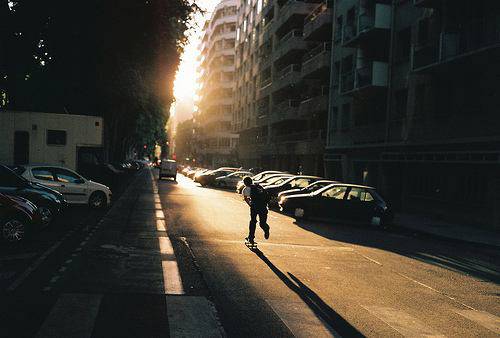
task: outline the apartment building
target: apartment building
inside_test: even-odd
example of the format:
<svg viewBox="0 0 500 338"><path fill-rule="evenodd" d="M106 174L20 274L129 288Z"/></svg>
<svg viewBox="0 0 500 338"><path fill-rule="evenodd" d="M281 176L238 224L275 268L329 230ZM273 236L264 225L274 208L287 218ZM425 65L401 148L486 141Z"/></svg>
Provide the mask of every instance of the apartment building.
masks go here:
<svg viewBox="0 0 500 338"><path fill-rule="evenodd" d="M223 0L216 7L210 19L206 21L200 51L200 83L197 119L197 123L203 128L199 128L199 147L198 156L201 163L207 166L215 167L237 163L237 152L238 134L232 131L231 124L233 113L233 91L234 87L236 22L239 0Z"/></svg>
<svg viewBox="0 0 500 338"><path fill-rule="evenodd" d="M500 2L485 0L472 1L460 0L342 0L335 3L331 96L328 126L328 138L325 157L326 171L328 176L351 182L364 183L377 186L399 210L426 214L472 224L500 225L500 117L499 113L500 93Z"/></svg>
<svg viewBox="0 0 500 338"><path fill-rule="evenodd" d="M322 174L324 169L323 157L326 140L329 92L332 25L333 12L329 1L261 0L246 0L241 3L238 15L236 42L236 72L235 105L233 120L233 130L240 134L239 155L242 164L247 167L260 167L303 172L313 174Z"/></svg>

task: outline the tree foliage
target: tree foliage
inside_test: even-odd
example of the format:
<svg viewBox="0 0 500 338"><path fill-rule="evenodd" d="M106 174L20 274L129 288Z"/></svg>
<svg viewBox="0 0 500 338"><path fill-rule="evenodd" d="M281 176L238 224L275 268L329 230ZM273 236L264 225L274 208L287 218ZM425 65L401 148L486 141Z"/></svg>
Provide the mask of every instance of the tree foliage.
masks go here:
<svg viewBox="0 0 500 338"><path fill-rule="evenodd" d="M6 109L57 112L103 116L105 120L105 139L110 159L119 159L132 149L142 149L145 143L151 152L155 143L167 142L164 127L169 116L168 112L173 99L173 81L192 16L197 7L186 0L81 0L76 1L56 0L0 0L0 109Z"/></svg>

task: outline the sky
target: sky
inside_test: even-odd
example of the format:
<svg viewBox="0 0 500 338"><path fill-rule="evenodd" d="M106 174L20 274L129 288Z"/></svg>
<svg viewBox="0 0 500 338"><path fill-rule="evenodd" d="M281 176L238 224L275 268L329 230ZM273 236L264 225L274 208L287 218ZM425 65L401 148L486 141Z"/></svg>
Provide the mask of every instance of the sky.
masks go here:
<svg viewBox="0 0 500 338"><path fill-rule="evenodd" d="M197 15L195 19L198 28L194 31L190 32L190 36L189 41L181 57L181 61L174 83L174 89L175 103L172 105L171 114L174 124L176 124L190 118L194 109L194 104L197 86L198 86L196 69L198 65L196 59L199 53L198 48L202 35L202 28L205 20L209 18L214 8L219 2L219 0L195 0L194 2L205 11L205 15Z"/></svg>

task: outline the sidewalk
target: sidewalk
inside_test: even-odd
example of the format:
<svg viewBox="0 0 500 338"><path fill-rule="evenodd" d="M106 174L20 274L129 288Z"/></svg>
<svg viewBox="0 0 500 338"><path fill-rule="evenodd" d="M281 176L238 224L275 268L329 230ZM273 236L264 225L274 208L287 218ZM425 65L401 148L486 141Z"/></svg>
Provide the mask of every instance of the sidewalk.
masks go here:
<svg viewBox="0 0 500 338"><path fill-rule="evenodd" d="M476 244L481 244L498 247L500 248L500 237L498 231L474 227L471 225L456 224L434 219L419 215L399 213L395 215L394 223L397 226L412 230L417 232L429 234L444 238L468 242Z"/></svg>

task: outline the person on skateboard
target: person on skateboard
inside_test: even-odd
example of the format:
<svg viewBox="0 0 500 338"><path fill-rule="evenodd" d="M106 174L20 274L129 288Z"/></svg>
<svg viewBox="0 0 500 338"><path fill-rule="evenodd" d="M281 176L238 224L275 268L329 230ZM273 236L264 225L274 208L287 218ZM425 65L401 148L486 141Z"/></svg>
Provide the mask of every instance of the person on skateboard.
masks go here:
<svg viewBox="0 0 500 338"><path fill-rule="evenodd" d="M250 207L249 235L246 239L250 244L254 244L255 233L257 221L257 214L259 217L259 225L263 230L265 239L269 239L269 232L270 228L267 222L267 218L268 212L267 205L269 201L268 195L264 188L258 184L253 184L252 177L245 177L243 181L245 187L242 192L243 197L245 201Z"/></svg>

